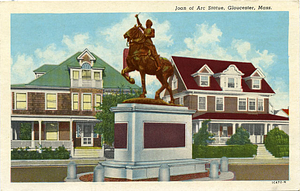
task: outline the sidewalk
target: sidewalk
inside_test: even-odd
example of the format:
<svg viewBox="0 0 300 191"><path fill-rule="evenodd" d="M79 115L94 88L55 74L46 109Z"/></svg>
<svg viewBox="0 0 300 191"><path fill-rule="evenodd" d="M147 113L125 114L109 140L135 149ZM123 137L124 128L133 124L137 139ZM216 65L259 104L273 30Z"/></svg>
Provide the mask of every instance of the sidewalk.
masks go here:
<svg viewBox="0 0 300 191"><path fill-rule="evenodd" d="M113 159L107 159L103 157L104 158L96 158L82 159L78 159L54 160L12 160L11 163L11 167L21 167L40 166L66 166L72 161L74 161L77 165L81 166L96 165L101 161L111 160ZM245 164L252 165L269 165L267 164L274 165L289 164L289 159L287 158L265 159L243 158L229 158L229 164L236 165L247 165ZM197 160L203 160L208 162L209 163L213 160L217 160L220 162L219 158L200 158Z"/></svg>
<svg viewBox="0 0 300 191"><path fill-rule="evenodd" d="M102 161L109 160L103 157L101 158L93 158L83 159L85 158L80 159L76 158L77 159L71 159L57 160L59 159L51 160L11 160L11 167L21 167L40 166L66 166L72 161L74 161L77 165L81 166L96 165L97 165L99 161Z"/></svg>

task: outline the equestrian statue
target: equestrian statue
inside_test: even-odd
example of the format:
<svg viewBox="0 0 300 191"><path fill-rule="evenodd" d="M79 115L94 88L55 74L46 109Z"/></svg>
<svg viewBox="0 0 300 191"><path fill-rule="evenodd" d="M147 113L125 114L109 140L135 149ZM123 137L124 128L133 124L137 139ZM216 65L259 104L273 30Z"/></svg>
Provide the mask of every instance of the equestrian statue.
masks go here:
<svg viewBox="0 0 300 191"><path fill-rule="evenodd" d="M174 69L171 63L168 59L160 57L157 53L156 49L151 39L155 37L155 31L152 27L152 22L149 18L146 22L146 28L144 28L140 22L137 14L135 16L137 20L137 25L130 29L124 34L124 38L127 39L129 46L129 50L128 55L126 59L127 67L123 69L121 73L125 78L128 81L133 85L136 81L128 75L126 74L136 70L140 72L142 87L142 92L139 98L146 98L147 90L146 92L145 77L146 74L151 75L155 75L162 85L160 89L156 91L155 96L155 100L161 100L160 94L165 88L169 92L171 100L170 99L170 104L174 104L174 100L171 88L168 83L167 79L174 74Z"/></svg>

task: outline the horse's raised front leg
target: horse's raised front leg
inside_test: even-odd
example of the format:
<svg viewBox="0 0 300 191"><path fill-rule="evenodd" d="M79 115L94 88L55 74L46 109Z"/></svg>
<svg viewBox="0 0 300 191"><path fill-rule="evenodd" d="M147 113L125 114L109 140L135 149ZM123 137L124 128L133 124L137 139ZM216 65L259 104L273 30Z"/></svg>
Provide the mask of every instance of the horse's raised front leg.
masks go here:
<svg viewBox="0 0 300 191"><path fill-rule="evenodd" d="M145 77L145 73L141 71L140 72L141 80L143 92L142 93L140 96L140 98L145 98L147 93L146 90Z"/></svg>
<svg viewBox="0 0 300 191"><path fill-rule="evenodd" d="M135 70L135 69L128 67L127 67L121 71L121 75L124 76L124 77L129 83L134 84L135 84L135 80L128 75L126 75L126 74Z"/></svg>

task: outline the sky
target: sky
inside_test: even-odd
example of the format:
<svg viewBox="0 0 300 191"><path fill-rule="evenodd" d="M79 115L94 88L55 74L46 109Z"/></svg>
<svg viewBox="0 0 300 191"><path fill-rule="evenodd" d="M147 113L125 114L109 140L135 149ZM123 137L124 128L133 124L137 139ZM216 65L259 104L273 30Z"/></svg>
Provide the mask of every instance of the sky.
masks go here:
<svg viewBox="0 0 300 191"><path fill-rule="evenodd" d="M288 44L289 12L184 12L180 13L174 12L145 12L139 14L140 22L144 25L147 19L152 19L156 35L153 41L157 49L158 54L169 59L173 56L182 56L198 58L252 62L254 66L261 69L266 77L267 81L276 93L269 101L276 109L289 108L289 77ZM11 14L11 84L27 83L34 79L33 71L44 64L59 64L77 52L87 48L116 69L121 71L123 62L122 55L123 50L126 46L126 41L122 35L136 23L135 13L75 13L73 14ZM146 80L147 86L147 97L154 98L155 91L160 87L159 81L153 76L147 76ZM140 87L140 78L137 72L130 73Z"/></svg>

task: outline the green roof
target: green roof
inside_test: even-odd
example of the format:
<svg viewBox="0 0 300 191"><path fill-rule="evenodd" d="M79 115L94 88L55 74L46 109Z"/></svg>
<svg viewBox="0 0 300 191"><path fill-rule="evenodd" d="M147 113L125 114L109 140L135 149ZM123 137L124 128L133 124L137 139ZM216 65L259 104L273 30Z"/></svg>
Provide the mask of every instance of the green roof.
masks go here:
<svg viewBox="0 0 300 191"><path fill-rule="evenodd" d="M80 66L79 61L78 63L77 57L83 52L78 52L58 65L43 65L34 71L44 71L47 73L25 85L26 86L33 86L54 87L62 87L69 88L71 84L70 81L70 68L79 68ZM120 73L120 72L115 69L100 58L94 54L93 55L96 59L95 64L94 62L93 68L104 68L103 79L103 89L119 88L123 88L127 89L130 88L135 89L139 89L140 87L134 84L130 84ZM16 87L16 85L12 85L12 87Z"/></svg>
<svg viewBox="0 0 300 191"><path fill-rule="evenodd" d="M45 73L49 71L58 66L59 65L45 64L43 65L37 69L33 71L37 73L41 72L45 72Z"/></svg>

